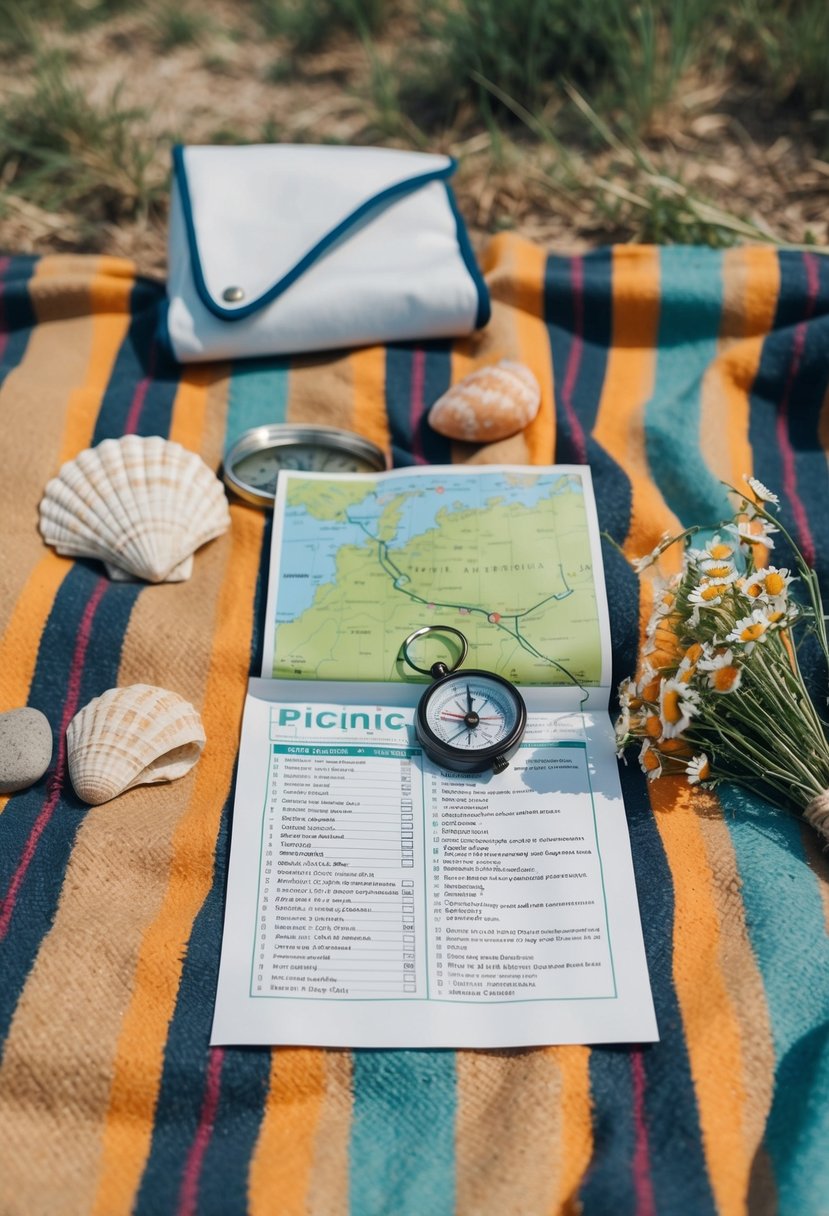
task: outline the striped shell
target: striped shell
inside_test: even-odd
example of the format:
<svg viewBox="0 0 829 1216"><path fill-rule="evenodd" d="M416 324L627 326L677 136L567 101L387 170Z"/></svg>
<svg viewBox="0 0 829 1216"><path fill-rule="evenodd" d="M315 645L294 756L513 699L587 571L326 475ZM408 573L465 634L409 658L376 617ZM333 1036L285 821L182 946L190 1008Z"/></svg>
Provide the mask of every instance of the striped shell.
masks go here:
<svg viewBox="0 0 829 1216"><path fill-rule="evenodd" d="M61 555L102 559L111 578L121 581L142 580L152 583L183 581L191 576L193 551L224 532L231 522L223 486L198 455L160 437L128 436L118 439L108 439L63 465L57 477L48 482L40 506L40 532Z"/></svg>
<svg viewBox="0 0 829 1216"><path fill-rule="evenodd" d="M502 360L496 364L478 369L454 385L435 402L429 414L429 423L435 431L449 438L473 443L490 442L506 438L523 430L535 417L538 412L541 397L539 385L533 373L522 364L507 360Z"/></svg>
<svg viewBox="0 0 829 1216"><path fill-rule="evenodd" d="M77 795L88 804L99 805L138 785L172 781L186 774L198 760L206 740L199 714L193 706L175 693L151 685L138 684L109 690L89 703L72 719L67 730L67 755L70 778Z"/></svg>

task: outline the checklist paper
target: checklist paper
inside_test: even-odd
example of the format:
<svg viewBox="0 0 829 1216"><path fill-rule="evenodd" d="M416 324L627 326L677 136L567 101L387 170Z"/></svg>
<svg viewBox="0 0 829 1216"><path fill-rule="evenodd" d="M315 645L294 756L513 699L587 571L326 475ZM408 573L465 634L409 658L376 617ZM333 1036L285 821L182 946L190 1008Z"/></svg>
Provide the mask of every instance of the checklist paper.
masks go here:
<svg viewBox="0 0 829 1216"><path fill-rule="evenodd" d="M521 746L505 773L461 774L435 766L417 745L412 722L421 687L395 685L336 686L301 682L253 680L245 709L220 973L212 1038L214 1044L285 1044L348 1047L488 1047L654 1040L657 1035L644 955L628 838L608 716L600 713L545 712L543 690L526 689L529 723Z"/></svg>

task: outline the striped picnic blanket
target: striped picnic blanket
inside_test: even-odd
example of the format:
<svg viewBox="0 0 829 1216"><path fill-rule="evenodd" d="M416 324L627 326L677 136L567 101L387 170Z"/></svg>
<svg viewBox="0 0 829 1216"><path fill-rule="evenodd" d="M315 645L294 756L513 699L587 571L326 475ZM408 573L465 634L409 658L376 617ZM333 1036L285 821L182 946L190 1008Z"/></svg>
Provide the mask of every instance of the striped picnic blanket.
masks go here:
<svg viewBox="0 0 829 1216"><path fill-rule="evenodd" d="M189 583L152 587L108 582L99 564L60 558L41 544L36 525L41 488L64 460L106 437L129 433L170 435L217 468L226 444L251 424L288 419L347 426L392 449L396 462L590 462L604 541L617 681L632 671L653 591L628 560L651 549L664 529L715 518L726 505L720 479L736 482L750 471L781 494L783 519L829 584L829 259L766 249L615 248L577 257L550 256L519 238L495 238L485 261L495 312L485 335L458 342L365 349L350 355L177 368L154 343L161 288L116 259L52 256L2 261L0 376L2 595L0 599L0 710L29 703L46 712L56 733L56 759L41 783L0 802L0 1207L1 1216L155 1214L370 1216L501 1216L829 1212L829 882L816 839L795 821L733 791L714 797L670 777L647 786L634 762L622 776L660 1043L647 1046L461 1052L208 1048L217 972L236 751L247 675L258 668L269 530L265 514L234 504L231 532L199 553ZM79 803L66 779L64 729L77 709L109 687L139 681L171 687L201 707L209 744L197 769L173 786L141 788L97 809ZM505 356L528 363L544 389L541 413L525 434L483 450L449 444L423 424L429 403L477 363Z"/></svg>

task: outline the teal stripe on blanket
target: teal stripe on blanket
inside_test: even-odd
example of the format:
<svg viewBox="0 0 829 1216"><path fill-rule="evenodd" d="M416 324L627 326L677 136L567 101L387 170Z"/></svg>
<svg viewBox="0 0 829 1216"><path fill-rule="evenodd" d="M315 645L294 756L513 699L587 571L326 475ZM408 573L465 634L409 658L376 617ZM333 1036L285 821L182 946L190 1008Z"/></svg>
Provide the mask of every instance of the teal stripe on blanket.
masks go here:
<svg viewBox="0 0 829 1216"><path fill-rule="evenodd" d="M759 799L730 786L720 786L718 792L735 849L749 936L764 983L775 1056L775 1087L765 1141L776 1179L780 1216L817 1216L829 1210L829 947L818 878L806 860L801 826L794 817L775 811Z"/></svg>
<svg viewBox="0 0 829 1216"><path fill-rule="evenodd" d="M354 1101L350 1153L350 1216L452 1216L455 1210L455 1170L454 1129L456 1106L455 1054L450 1051L355 1051L353 1060Z"/></svg>
<svg viewBox="0 0 829 1216"><path fill-rule="evenodd" d="M288 359L273 359L265 361L245 362L234 364L228 393L228 414L224 450L228 451L246 429L263 425L285 422L287 412L290 366Z"/></svg>
<svg viewBox="0 0 829 1216"><path fill-rule="evenodd" d="M726 492L706 464L699 449L701 417L701 391L704 375L716 356L723 305L723 265L720 251L694 247L670 247L660 250L660 276L661 302L653 396L645 408L646 448L651 475L670 508L684 524L703 523L730 514Z"/></svg>

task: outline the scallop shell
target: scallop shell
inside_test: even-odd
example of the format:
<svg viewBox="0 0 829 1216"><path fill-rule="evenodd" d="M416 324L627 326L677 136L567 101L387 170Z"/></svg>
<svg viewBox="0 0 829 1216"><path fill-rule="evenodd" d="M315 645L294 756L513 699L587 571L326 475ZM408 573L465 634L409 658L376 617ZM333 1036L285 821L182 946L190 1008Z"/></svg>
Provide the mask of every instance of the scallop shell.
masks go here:
<svg viewBox="0 0 829 1216"><path fill-rule="evenodd" d="M429 413L429 423L435 431L449 438L473 443L490 442L506 438L523 430L538 413L541 397L540 388L534 374L522 364L502 359L496 364L478 369L454 385L435 402Z"/></svg>
<svg viewBox="0 0 829 1216"><path fill-rule="evenodd" d="M46 542L64 556L97 558L103 561L111 578L121 581L138 579L153 583L184 580L191 575L193 551L224 532L230 523L227 501L220 481L196 454L158 436L142 437L131 435L118 439L108 439L63 465L57 477L48 482L40 506L40 530Z"/></svg>
<svg viewBox="0 0 829 1216"><path fill-rule="evenodd" d="M91 701L72 719L67 730L67 754L70 780L81 800L99 806L134 786L172 781L186 774L198 760L206 740L199 714L193 706L175 693L155 686L136 684L109 690Z"/></svg>

